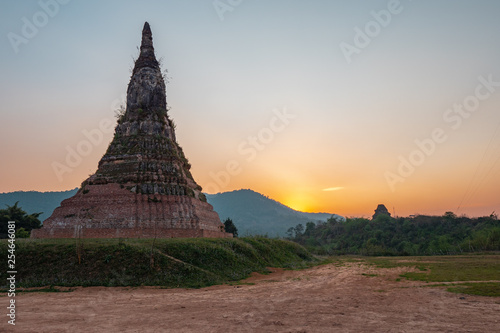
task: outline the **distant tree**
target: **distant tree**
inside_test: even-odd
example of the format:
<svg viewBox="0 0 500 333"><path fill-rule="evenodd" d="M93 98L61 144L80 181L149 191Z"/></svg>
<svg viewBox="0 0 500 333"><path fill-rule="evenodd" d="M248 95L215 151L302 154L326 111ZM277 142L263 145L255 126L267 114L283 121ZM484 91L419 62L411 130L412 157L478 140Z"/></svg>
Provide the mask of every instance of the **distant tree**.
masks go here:
<svg viewBox="0 0 500 333"><path fill-rule="evenodd" d="M286 235L287 233L287 238L289 239L293 239L294 237L295 232L295 228L293 227L291 227L287 230Z"/></svg>
<svg viewBox="0 0 500 333"><path fill-rule="evenodd" d="M36 229L41 228L42 225L38 217L43 213L38 213L28 214L22 209L18 205L18 201L12 206L5 205L8 207L5 209L0 209L0 238L8 238L8 221L15 221L16 230L23 228L24 231L30 233L32 229ZM21 232L20 235L25 235L25 233Z"/></svg>
<svg viewBox="0 0 500 333"><path fill-rule="evenodd" d="M302 224L298 224L295 228L295 233L297 238L298 237L302 235L304 230L304 226Z"/></svg>
<svg viewBox="0 0 500 333"><path fill-rule="evenodd" d="M224 222L224 227L226 232L231 233L232 233L234 237L238 237L238 231L232 220L233 219L227 218Z"/></svg>
<svg viewBox="0 0 500 333"><path fill-rule="evenodd" d="M307 222L306 224L306 228L304 234L307 235L311 235L313 232L316 226L317 225L313 222Z"/></svg>
<svg viewBox="0 0 500 333"><path fill-rule="evenodd" d="M445 212L445 215L444 213L443 218L450 220L453 220L457 218L457 215L455 213L448 211L449 212Z"/></svg>
<svg viewBox="0 0 500 333"><path fill-rule="evenodd" d="M390 216L391 215L384 214L380 214L371 220L373 221L371 222L378 223L387 223L393 220Z"/></svg>

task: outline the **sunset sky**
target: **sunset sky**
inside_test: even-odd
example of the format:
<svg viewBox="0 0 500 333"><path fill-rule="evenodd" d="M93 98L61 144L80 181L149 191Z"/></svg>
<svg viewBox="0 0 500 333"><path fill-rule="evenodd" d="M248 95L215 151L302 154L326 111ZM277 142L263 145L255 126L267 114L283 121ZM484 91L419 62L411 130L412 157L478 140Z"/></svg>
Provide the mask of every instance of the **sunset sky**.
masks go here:
<svg viewBox="0 0 500 333"><path fill-rule="evenodd" d="M21 190L54 191L73 189L94 172L113 135L115 109L123 103L134 60L137 56L143 22L150 22L157 59L162 59L162 68L168 70L167 99L178 140L191 163L195 180L209 193L250 188L301 211L335 213L346 216L370 216L380 202L397 215L457 213L478 216L500 213L500 1L434 1L232 0L104 1L90 0L43 0L0 2L0 115L0 193ZM64 165L64 174L55 170Z"/></svg>

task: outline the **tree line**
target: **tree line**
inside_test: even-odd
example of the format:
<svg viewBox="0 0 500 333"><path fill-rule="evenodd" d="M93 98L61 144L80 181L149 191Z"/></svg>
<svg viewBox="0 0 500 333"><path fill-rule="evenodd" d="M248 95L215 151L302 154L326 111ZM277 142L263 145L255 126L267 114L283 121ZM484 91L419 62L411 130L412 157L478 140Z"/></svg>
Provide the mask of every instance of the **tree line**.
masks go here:
<svg viewBox="0 0 500 333"><path fill-rule="evenodd" d="M453 212L448 212L441 216L427 216L423 215L393 218L388 215L382 214L371 220L364 218L348 218L344 221L332 218L325 222L316 223L308 222L305 227L301 224L288 229L287 238L301 244L314 253L331 255L336 254L381 255L421 255L458 254L466 252L493 251L500 251L500 222L494 213L489 216L474 218L463 216L458 217Z"/></svg>

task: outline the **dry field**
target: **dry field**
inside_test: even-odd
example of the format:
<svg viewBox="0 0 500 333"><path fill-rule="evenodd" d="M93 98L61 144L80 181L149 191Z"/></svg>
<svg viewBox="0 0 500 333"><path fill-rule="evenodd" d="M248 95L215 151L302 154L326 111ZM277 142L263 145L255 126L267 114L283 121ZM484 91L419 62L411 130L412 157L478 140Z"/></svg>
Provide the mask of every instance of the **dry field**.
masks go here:
<svg viewBox="0 0 500 333"><path fill-rule="evenodd" d="M17 296L17 315L15 328L7 327L6 320L0 327L0 331L17 332L199 332L429 332L500 332L500 297L471 296L447 292L443 286L429 287L432 283L399 279L400 274L417 270L411 267L379 268L355 261L328 264L298 271L275 269L268 275L254 274L251 278L234 285L213 286L201 289L163 289L150 287L128 288L110 288L100 287L78 288L71 292L43 293L39 292L22 293Z"/></svg>

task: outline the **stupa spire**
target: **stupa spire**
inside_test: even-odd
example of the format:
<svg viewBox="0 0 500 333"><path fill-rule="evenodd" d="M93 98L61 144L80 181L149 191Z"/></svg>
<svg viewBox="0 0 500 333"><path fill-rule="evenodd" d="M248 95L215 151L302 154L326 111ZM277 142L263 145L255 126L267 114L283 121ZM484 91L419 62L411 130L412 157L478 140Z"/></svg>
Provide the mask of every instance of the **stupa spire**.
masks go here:
<svg viewBox="0 0 500 333"><path fill-rule="evenodd" d="M142 32L142 38L139 57L136 61L127 92L127 113L133 112L139 110L151 110L157 108L166 109L166 88L158 61L156 59L153 44L152 33L148 22L145 22Z"/></svg>
<svg viewBox="0 0 500 333"><path fill-rule="evenodd" d="M134 69L134 73L141 68L146 67L154 68L159 70L159 65L156 59L154 51L152 34L150 26L148 22L145 22L142 32L142 38L139 57L136 61Z"/></svg>
<svg viewBox="0 0 500 333"><path fill-rule="evenodd" d="M142 39L141 48L147 46L152 46L152 34L149 23L147 22L145 22L142 32ZM147 38L144 37L149 37Z"/></svg>

